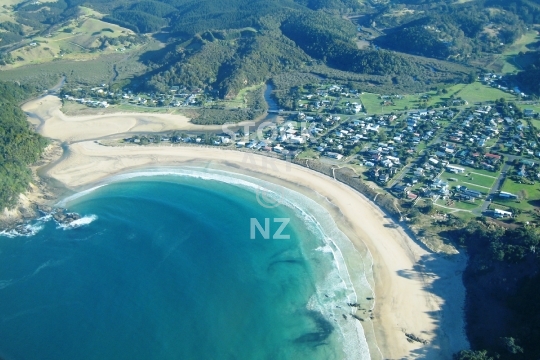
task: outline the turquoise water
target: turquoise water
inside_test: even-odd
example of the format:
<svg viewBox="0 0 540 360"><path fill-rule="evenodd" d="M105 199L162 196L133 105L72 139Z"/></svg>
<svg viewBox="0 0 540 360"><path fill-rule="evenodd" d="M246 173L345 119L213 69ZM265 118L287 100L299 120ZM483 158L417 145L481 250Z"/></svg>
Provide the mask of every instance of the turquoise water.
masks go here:
<svg viewBox="0 0 540 360"><path fill-rule="evenodd" d="M68 199L65 206L85 217L74 226L63 228L45 218L33 224L36 234L28 237L0 236L0 357L7 359L313 359L370 358L361 327L350 316L346 303L358 299L336 247L328 241L331 226L318 221L314 214L305 211L297 202L307 200L277 187L271 191L247 180L218 173L203 174L193 169L180 174L148 173L120 177L114 182ZM259 230L252 239L252 218L264 226L266 218L270 219L270 239L265 239ZM280 233L289 239L271 239L281 222L273 222L274 218L291 220Z"/></svg>

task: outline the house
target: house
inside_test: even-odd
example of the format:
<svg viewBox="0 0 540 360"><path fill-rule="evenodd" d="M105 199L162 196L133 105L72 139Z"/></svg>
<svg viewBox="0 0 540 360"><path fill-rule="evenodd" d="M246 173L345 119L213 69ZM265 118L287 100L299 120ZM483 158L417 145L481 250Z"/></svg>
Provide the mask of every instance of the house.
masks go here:
<svg viewBox="0 0 540 360"><path fill-rule="evenodd" d="M389 176L386 172L385 174L381 174L378 179L380 183L385 183L389 180Z"/></svg>
<svg viewBox="0 0 540 360"><path fill-rule="evenodd" d="M499 155L488 153L484 155L484 158L489 161L493 164L497 162L501 159L501 156Z"/></svg>
<svg viewBox="0 0 540 360"><path fill-rule="evenodd" d="M467 189L467 187L465 186L457 186L456 189L461 193L467 196L469 196L473 198L480 198L482 197L482 193L479 192L474 190Z"/></svg>
<svg viewBox="0 0 540 360"><path fill-rule="evenodd" d="M498 209L493 209L493 217L498 218L504 218L511 217L512 215L512 213L507 211L505 211Z"/></svg>
<svg viewBox="0 0 540 360"><path fill-rule="evenodd" d="M403 193L406 189L406 185L404 184L396 184L390 189L393 191L397 193Z"/></svg>
<svg viewBox="0 0 540 360"><path fill-rule="evenodd" d="M379 125L368 125L366 128L367 131L373 131L378 133L379 129Z"/></svg>
<svg viewBox="0 0 540 360"><path fill-rule="evenodd" d="M327 152L324 154L328 157L333 158L339 160L341 160L343 157L344 156L338 153L332 152Z"/></svg>
<svg viewBox="0 0 540 360"><path fill-rule="evenodd" d="M305 141L303 137L301 136L292 136L289 138L289 142L295 144L303 144Z"/></svg>
<svg viewBox="0 0 540 360"><path fill-rule="evenodd" d="M438 151L434 154L439 158L446 158L446 153L444 152Z"/></svg>
<svg viewBox="0 0 540 360"><path fill-rule="evenodd" d="M494 171L494 166L485 162L482 162L481 165L484 169L492 171Z"/></svg>
<svg viewBox="0 0 540 360"><path fill-rule="evenodd" d="M531 109L525 109L524 112L524 116L527 117L532 117L534 115L534 111Z"/></svg>
<svg viewBox="0 0 540 360"><path fill-rule="evenodd" d="M446 169L450 172L456 173L457 174L466 172L464 168L455 166L448 164L446 167Z"/></svg>
<svg viewBox="0 0 540 360"><path fill-rule="evenodd" d="M415 168L414 175L419 177L424 176L424 169L422 168L417 168L416 170Z"/></svg>
<svg viewBox="0 0 540 360"><path fill-rule="evenodd" d="M514 194L508 192L500 191L498 195L498 196L502 198L517 199L518 196Z"/></svg>
<svg viewBox="0 0 540 360"><path fill-rule="evenodd" d="M398 157L390 156L386 156L386 160L387 159L391 161L396 164L400 164L400 159Z"/></svg>
<svg viewBox="0 0 540 360"><path fill-rule="evenodd" d="M442 195L447 195L449 194L448 183L440 179L435 179L433 183L430 186L430 187L434 193L439 193Z"/></svg>

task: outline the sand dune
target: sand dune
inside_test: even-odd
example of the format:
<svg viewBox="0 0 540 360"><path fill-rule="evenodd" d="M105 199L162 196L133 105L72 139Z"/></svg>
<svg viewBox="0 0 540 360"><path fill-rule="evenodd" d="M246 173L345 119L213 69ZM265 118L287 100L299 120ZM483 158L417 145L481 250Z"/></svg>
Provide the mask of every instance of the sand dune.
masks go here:
<svg viewBox="0 0 540 360"><path fill-rule="evenodd" d="M56 96L50 95L25 103L22 110L33 115L29 120L35 125L43 136L62 141L72 142L102 138L110 135L146 132L161 132L173 130L200 131L220 130L221 126L210 126L198 125L191 123L189 118L181 115L176 115L156 113L115 113L99 115L68 116L61 112L61 100Z"/></svg>

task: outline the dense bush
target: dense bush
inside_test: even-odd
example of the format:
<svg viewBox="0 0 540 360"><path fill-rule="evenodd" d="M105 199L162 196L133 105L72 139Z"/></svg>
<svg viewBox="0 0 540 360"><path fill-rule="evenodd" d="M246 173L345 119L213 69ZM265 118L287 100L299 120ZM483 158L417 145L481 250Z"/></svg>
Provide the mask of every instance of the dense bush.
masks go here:
<svg viewBox="0 0 540 360"><path fill-rule="evenodd" d="M25 115L19 108L18 103L26 93L21 88L12 84L0 83L0 209L12 205L16 202L18 195L27 189L31 180L31 174L27 166L38 159L42 150L46 143L45 139L30 129Z"/></svg>

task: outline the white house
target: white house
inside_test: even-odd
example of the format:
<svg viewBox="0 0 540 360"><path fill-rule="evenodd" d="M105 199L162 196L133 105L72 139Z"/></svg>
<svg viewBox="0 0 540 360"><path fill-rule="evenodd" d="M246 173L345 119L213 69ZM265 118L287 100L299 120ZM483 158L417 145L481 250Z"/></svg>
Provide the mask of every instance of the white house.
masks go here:
<svg viewBox="0 0 540 360"><path fill-rule="evenodd" d="M510 217L512 216L512 212L510 212L498 209L494 209L493 212L495 218L503 218Z"/></svg>
<svg viewBox="0 0 540 360"><path fill-rule="evenodd" d="M449 172L458 173L464 173L465 171L465 169L461 167L455 166L448 164L446 167L446 168Z"/></svg>
<svg viewBox="0 0 540 360"><path fill-rule="evenodd" d="M339 160L343 158L343 155L342 155L338 153L330 152L326 152L325 155L331 158L333 158Z"/></svg>

